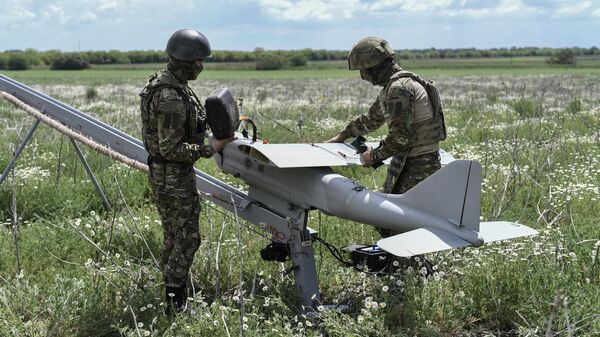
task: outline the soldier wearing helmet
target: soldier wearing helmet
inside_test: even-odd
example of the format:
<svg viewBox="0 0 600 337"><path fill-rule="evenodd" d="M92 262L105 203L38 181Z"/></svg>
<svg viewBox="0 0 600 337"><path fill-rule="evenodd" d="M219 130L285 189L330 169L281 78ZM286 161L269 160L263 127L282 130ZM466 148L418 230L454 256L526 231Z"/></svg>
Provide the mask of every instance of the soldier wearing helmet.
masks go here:
<svg viewBox="0 0 600 337"><path fill-rule="evenodd" d="M361 155L361 161L366 168L386 159L392 157L383 188L384 193L403 194L440 168L439 141L446 139L446 133L442 108L438 92L433 82L425 81L417 75L403 70L393 59L394 52L386 40L375 37L368 37L362 39L355 44L348 55L349 70L359 70L362 79L383 88L368 112L352 121L337 135L327 142L343 142L347 139L372 132L387 123L389 132L376 149L369 149ZM388 230L379 230L383 236L389 236L395 233Z"/></svg>
<svg viewBox="0 0 600 337"><path fill-rule="evenodd" d="M161 255L161 265L165 286L167 303L176 311L183 310L186 306L187 296L188 272L192 264L195 253L200 246L199 221L200 204L195 182L194 163L200 158L208 158L223 148L232 138L217 140L213 138L211 144L203 144L207 127L205 110L198 98L188 85L188 81L195 80L203 69L203 61L212 54L208 39L198 31L187 29L181 29L172 34L167 43L166 51L169 55L167 68L152 75L140 94L141 100L142 134L145 148L148 152L149 179L163 227L164 240Z"/></svg>

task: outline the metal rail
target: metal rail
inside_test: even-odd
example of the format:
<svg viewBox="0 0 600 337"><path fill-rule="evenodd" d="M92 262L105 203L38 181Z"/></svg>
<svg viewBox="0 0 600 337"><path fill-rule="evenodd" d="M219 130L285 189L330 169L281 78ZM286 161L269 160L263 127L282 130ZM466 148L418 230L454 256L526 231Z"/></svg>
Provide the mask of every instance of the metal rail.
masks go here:
<svg viewBox="0 0 600 337"><path fill-rule="evenodd" d="M294 269L296 284L303 297L305 305L313 307L320 301L320 296L314 260L314 254L310 238L307 239L306 212L293 205L286 205L275 209L258 202L251 198L245 193L207 174L195 169L196 179L196 186L201 193L201 197L209 199L217 205L231 212L235 210L237 215L273 235L273 240L288 244L293 250L292 259L295 265ZM19 82L0 74L0 91L5 91L30 106L76 131L91 138L95 141L133 160L146 164L148 155L141 141L117 129L70 106ZM273 197L273 204L282 204L280 199ZM16 160L16 156L11 159L11 165ZM20 149L26 145L24 141Z"/></svg>

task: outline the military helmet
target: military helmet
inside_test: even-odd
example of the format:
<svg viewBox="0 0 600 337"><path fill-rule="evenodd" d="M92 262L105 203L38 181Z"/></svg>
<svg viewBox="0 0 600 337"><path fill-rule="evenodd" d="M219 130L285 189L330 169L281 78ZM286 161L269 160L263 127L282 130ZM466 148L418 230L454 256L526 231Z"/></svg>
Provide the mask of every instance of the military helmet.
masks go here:
<svg viewBox="0 0 600 337"><path fill-rule="evenodd" d="M371 68L378 65L395 54L388 42L384 39L376 37L367 37L358 41L353 47L348 56L348 64L350 70L359 70Z"/></svg>
<svg viewBox="0 0 600 337"><path fill-rule="evenodd" d="M206 58L211 56L211 48L208 39L201 33L195 30L189 29L180 29L171 35L167 43L166 51L170 56L183 61L189 61Z"/></svg>

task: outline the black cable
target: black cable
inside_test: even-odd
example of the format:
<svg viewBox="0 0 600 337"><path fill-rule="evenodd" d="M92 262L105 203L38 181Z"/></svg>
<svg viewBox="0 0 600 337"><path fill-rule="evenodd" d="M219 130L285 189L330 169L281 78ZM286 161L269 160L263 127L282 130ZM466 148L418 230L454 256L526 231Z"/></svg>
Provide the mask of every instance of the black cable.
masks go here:
<svg viewBox="0 0 600 337"><path fill-rule="evenodd" d="M317 237L316 240L322 243L331 253L334 257L335 258L343 264L348 267L352 266L354 265L350 262L346 260L344 260L340 253L338 248L326 242L326 241L319 237Z"/></svg>
<svg viewBox="0 0 600 337"><path fill-rule="evenodd" d="M334 258L347 267L353 267L356 271L363 272L367 274L389 274L383 271L389 269L390 264L392 259L379 271L366 271L359 268L351 262L343 258L342 254L338 248L322 239L321 237L317 236L315 240L321 243L327 248ZM230 219L234 219L234 217L229 213L224 212L221 210L207 203L206 206L216 212ZM245 222L243 223L250 231L259 236L268 240L273 241L273 240L264 235L250 225Z"/></svg>
<svg viewBox="0 0 600 337"><path fill-rule="evenodd" d="M361 269L351 262L343 259L343 258L339 249L326 241L320 237L317 237L316 241L318 241L325 245L325 246L337 260L341 262L344 266L349 267L353 267L357 271L362 272L368 274L390 274L387 272L384 271L389 269L392 259L389 259L388 263L379 271L366 271Z"/></svg>
<svg viewBox="0 0 600 337"><path fill-rule="evenodd" d="M292 130L276 120L266 116L259 111L257 111L257 114L269 120L270 120L282 128L294 134L299 138L301 138L300 137L296 131Z"/></svg>

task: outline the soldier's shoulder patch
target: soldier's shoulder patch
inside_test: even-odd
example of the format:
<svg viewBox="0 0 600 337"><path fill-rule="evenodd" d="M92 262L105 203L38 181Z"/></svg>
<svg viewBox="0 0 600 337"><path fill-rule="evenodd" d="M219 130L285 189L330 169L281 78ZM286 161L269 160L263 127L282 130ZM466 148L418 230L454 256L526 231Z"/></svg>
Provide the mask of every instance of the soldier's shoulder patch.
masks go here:
<svg viewBox="0 0 600 337"><path fill-rule="evenodd" d="M183 100L180 93L175 89L166 87L160 90L159 95L159 100L162 101L179 101Z"/></svg>
<svg viewBox="0 0 600 337"><path fill-rule="evenodd" d="M399 81L395 81L389 88L387 92L386 98L389 100L410 99L414 96L413 92L403 83L399 83Z"/></svg>

